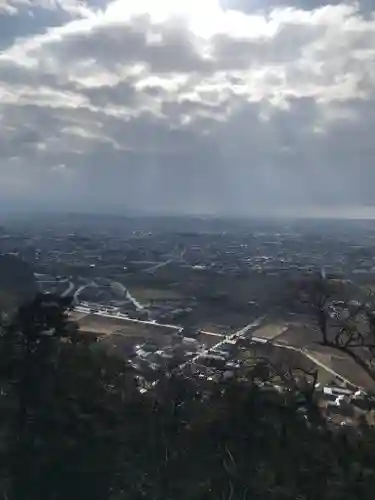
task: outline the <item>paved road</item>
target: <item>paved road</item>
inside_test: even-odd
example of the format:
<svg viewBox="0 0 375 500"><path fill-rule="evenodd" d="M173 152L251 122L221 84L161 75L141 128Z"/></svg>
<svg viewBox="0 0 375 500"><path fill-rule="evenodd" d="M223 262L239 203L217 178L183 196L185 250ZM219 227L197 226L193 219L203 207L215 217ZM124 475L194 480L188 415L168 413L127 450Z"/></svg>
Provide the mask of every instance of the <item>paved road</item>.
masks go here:
<svg viewBox="0 0 375 500"><path fill-rule="evenodd" d="M299 348L292 346L275 342L269 341L270 343L276 347L299 352L304 355L312 361L318 366L324 369L347 384L349 386L357 388L365 391L364 388L355 385L351 381L320 361L307 350L303 348ZM261 325L266 318L264 315L262 317L247 325L233 334L226 337L209 349L202 351L191 360L183 365L183 367L190 363L194 363L200 356L207 354L210 350L220 348L220 346L228 340L235 340ZM251 339L255 342L264 343L264 339L253 338Z"/></svg>
<svg viewBox="0 0 375 500"><path fill-rule="evenodd" d="M366 392L364 388L358 386L331 368L327 366L326 365L316 358L310 353L304 349L301 349L301 352L318 366L322 367L323 368L330 373L343 381L348 385L357 389L361 389L362 391Z"/></svg>
<svg viewBox="0 0 375 500"><path fill-rule="evenodd" d="M126 315L121 313L115 313L115 314L102 311L91 312L91 309L88 307L77 305L74 309L75 311L84 313L97 315L103 317L113 318L135 323L156 326L163 327L174 330L178 331L182 331L183 327L175 325L157 323L156 321L141 320L130 318Z"/></svg>
<svg viewBox="0 0 375 500"><path fill-rule="evenodd" d="M221 339L218 343L208 349L202 349L195 357L179 366L183 368L195 362L210 351L218 348L228 340L235 340L261 325L267 316L263 316L250 323L233 334L229 335L224 335L206 331L202 331L202 333L220 337ZM183 327L175 325L157 323L156 321L139 320L130 318L123 314L119 313L114 314L103 311L92 313L90 307L81 306L77 305L74 309L75 311L89 314L93 314L104 317L121 319L125 321L141 324L156 326L172 329L182 333ZM270 343L276 347L301 353L323 369L342 380L349 386L365 391L365 389L352 383L351 381L320 361L307 350L303 348L299 348L289 345L276 342L269 340ZM260 343L265 341L265 339L260 339L256 337L252 337L253 342ZM119 335L128 335L118 332L115 333ZM89 285L87 285L80 287L82 289ZM79 288L76 293L79 292Z"/></svg>
<svg viewBox="0 0 375 500"><path fill-rule="evenodd" d="M137 311L141 311L145 309L145 308L131 293L128 288L125 287L122 283L115 281L111 281L111 283L117 285L122 291L127 299L131 301L135 307Z"/></svg>
<svg viewBox="0 0 375 500"><path fill-rule="evenodd" d="M61 297L66 297L72 294L75 288L75 286L73 282L69 281L69 285L67 289L61 294Z"/></svg>
<svg viewBox="0 0 375 500"><path fill-rule="evenodd" d="M173 262L174 259L169 259L169 260L162 262L145 269L141 270L140 273L145 273L152 272L165 266L166 266L172 262Z"/></svg>
<svg viewBox="0 0 375 500"><path fill-rule="evenodd" d="M264 315L256 320L250 323L233 334L225 336L225 335L214 333L215 332L202 331L202 333L220 337L220 341L209 349L205 349L201 351L194 357L190 360L182 364L179 368L183 368L190 364L196 362L199 357L203 356L210 351L218 348L228 340L235 340L261 325L266 318ZM157 323L156 321L139 320L127 317L126 315L119 313L114 314L101 311L92 313L90 308L78 305L74 309L75 311L89 314L93 314L104 317L121 319L125 321L141 324L163 327L166 328L181 332L183 327L175 325ZM269 342L276 347L301 353L323 369L342 380L348 385L352 387L358 388L364 391L362 387L357 386L330 367L326 365L316 358L307 350L303 348L299 348L292 346L270 341ZM255 337L251 339L255 342L264 342L264 339L259 339ZM77 290L79 295L80 290L89 285L84 285ZM115 333L121 335L126 335L119 332Z"/></svg>
<svg viewBox="0 0 375 500"><path fill-rule="evenodd" d="M266 318L266 316L263 316L253 321L233 334L222 336L222 339L216 344L208 349L205 349L201 351L195 356L190 360L182 365L181 364L181 369L188 365L196 362L200 357L205 355L209 353L209 351L214 350L221 347L225 343L229 340L231 341L235 340L249 332L253 329L259 327L263 322Z"/></svg>
<svg viewBox="0 0 375 500"><path fill-rule="evenodd" d="M67 279L57 281L56 279L46 280L41 279L36 281L41 284L45 283L58 284L64 284L64 283L68 284L68 288L63 292L61 293L61 297L65 297L68 296L74 292L75 286L73 282ZM36 274L34 275L38 278L43 277L43 275Z"/></svg>
<svg viewBox="0 0 375 500"><path fill-rule="evenodd" d="M247 333L255 328L259 327L264 322L267 317L266 315L263 315L234 333L229 336L232 339L239 338L239 337L247 334Z"/></svg>
<svg viewBox="0 0 375 500"><path fill-rule="evenodd" d="M226 337L226 335L214 332L207 331L203 330L200 330L200 333L207 335L214 336L222 338Z"/></svg>
<svg viewBox="0 0 375 500"><path fill-rule="evenodd" d="M99 286L93 281L89 283L81 286L78 288L74 294L74 303L78 304L79 302L79 296L82 291L86 288L91 286L95 287Z"/></svg>
<svg viewBox="0 0 375 500"><path fill-rule="evenodd" d="M74 294L73 301L74 299L74 303L78 304L79 302L79 297L80 293L89 285L83 285L79 287Z"/></svg>
<svg viewBox="0 0 375 500"><path fill-rule="evenodd" d="M177 260L181 260L185 254L186 252L186 250L185 249L180 252L178 257L173 257L165 261L152 266L148 268L142 270L141 273L152 272L156 270L166 266L171 263ZM175 250L171 253L175 253L177 251Z"/></svg>
<svg viewBox="0 0 375 500"><path fill-rule="evenodd" d="M307 350L304 348L300 348L271 341L273 346L281 348L298 352L310 359L313 363L327 371L329 373L340 379L348 385L362 390L365 392L365 389L355 384L348 379L344 377L339 373L334 370L329 366L323 363Z"/></svg>

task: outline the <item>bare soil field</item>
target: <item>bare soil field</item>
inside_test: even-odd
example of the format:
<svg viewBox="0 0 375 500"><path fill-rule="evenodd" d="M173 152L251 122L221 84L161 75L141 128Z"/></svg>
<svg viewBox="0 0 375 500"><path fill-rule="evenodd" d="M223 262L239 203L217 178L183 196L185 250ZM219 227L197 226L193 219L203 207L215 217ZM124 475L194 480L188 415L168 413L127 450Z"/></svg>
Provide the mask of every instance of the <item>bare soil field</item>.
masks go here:
<svg viewBox="0 0 375 500"><path fill-rule="evenodd" d="M281 334L277 339L277 343L282 343L296 347L306 347L312 345L316 345L321 339L319 332L312 328L304 325L291 325L288 330Z"/></svg>
<svg viewBox="0 0 375 500"><path fill-rule="evenodd" d="M92 320L91 320L87 322L85 321L81 321L78 323L81 331L84 333L88 332L92 333L96 333L99 335L108 335L112 333L114 331L115 327L109 323L94 322L96 321Z"/></svg>
<svg viewBox="0 0 375 500"><path fill-rule="evenodd" d="M354 385L362 388L366 390L374 389L374 383L366 373L348 356L344 353L339 352L334 349L323 346L314 346L305 350L319 361L336 372L344 378L351 382Z"/></svg>
<svg viewBox="0 0 375 500"><path fill-rule="evenodd" d="M130 321L124 321L122 325L115 328L114 333L129 336L139 336L147 338L156 337L164 337L162 338L170 337L175 331L161 326L151 325L139 323L135 323Z"/></svg>
<svg viewBox="0 0 375 500"><path fill-rule="evenodd" d="M194 323L197 329L221 333L228 335L239 330L247 324L254 320L256 316L247 314L228 312L220 308L213 308L200 305L199 309L193 312L195 318Z"/></svg>
<svg viewBox="0 0 375 500"><path fill-rule="evenodd" d="M303 372L300 370L313 373L316 369L318 372L318 381L324 385L330 384L334 380L335 376L322 367L318 366L311 360L301 352L295 351L270 344L253 344L249 355L255 358L263 357L269 360L274 366L279 368L282 372L285 368L285 371L292 370L296 376L303 376ZM244 356L248 356L247 352Z"/></svg>
<svg viewBox="0 0 375 500"><path fill-rule="evenodd" d="M129 289L132 295L137 298L140 302L149 302L153 300L178 300L183 299L183 295L176 291L166 288L156 288L136 286L130 286Z"/></svg>
<svg viewBox="0 0 375 500"><path fill-rule="evenodd" d="M112 334L100 338L100 344L106 348L110 353L114 354L125 355L125 356L131 353L137 344L141 344L148 339L142 337L136 336L127 336Z"/></svg>
<svg viewBox="0 0 375 500"><path fill-rule="evenodd" d="M93 314L88 314L80 319L78 322L79 327L80 327L85 331L94 331L98 333L107 334L111 333L117 328L123 324L123 321L116 318L110 318L97 315Z"/></svg>
<svg viewBox="0 0 375 500"><path fill-rule="evenodd" d="M332 368L341 375L349 380L354 384L359 387L369 390L374 388L374 382L370 378L361 368L356 365L354 361L349 358L340 358L332 357L331 362Z"/></svg>
<svg viewBox="0 0 375 500"><path fill-rule="evenodd" d="M149 338L153 336L164 336L173 334L173 330L161 326L145 324L117 318L104 317L102 316L92 314L88 314L78 320L78 324L82 331L93 332L103 335L109 335L115 333L120 333L123 335L131 335Z"/></svg>
<svg viewBox="0 0 375 500"><path fill-rule="evenodd" d="M272 340L278 337L282 334L287 332L289 328L284 324L271 323L263 326L253 331L253 336L266 339L268 340Z"/></svg>
<svg viewBox="0 0 375 500"><path fill-rule="evenodd" d="M217 344L224 339L224 336L211 335L203 333L199 333L197 337L197 340L201 343L205 344L207 348L210 348Z"/></svg>
<svg viewBox="0 0 375 500"><path fill-rule="evenodd" d="M69 318L74 321L78 322L79 321L86 316L87 316L88 313L75 311L73 311L69 313Z"/></svg>

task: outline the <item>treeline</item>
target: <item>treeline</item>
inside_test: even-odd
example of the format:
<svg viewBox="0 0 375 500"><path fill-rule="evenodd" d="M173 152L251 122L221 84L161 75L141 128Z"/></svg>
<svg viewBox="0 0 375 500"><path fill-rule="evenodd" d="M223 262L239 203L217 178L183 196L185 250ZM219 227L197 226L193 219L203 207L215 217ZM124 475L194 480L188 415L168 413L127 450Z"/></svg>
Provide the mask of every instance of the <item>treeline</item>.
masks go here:
<svg viewBox="0 0 375 500"><path fill-rule="evenodd" d="M373 499L375 490L375 433L366 425L351 431L329 428L309 392L264 390L258 383L261 371L254 365L245 379L209 385L175 374L163 375L153 389L141 395L136 375L125 361L107 356L97 344L89 344L68 317L69 301L41 294L33 303L21 308L16 316L2 323L0 341L0 446L1 459L0 498L11 500L142 500L167 500L326 499Z"/></svg>

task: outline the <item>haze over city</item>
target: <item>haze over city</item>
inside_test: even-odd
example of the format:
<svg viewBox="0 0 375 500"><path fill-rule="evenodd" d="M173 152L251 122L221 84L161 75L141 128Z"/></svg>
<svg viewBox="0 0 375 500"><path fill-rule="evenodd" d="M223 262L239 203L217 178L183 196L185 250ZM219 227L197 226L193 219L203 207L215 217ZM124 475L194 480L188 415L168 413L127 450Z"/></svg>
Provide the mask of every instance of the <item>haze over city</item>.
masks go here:
<svg viewBox="0 0 375 500"><path fill-rule="evenodd" d="M1 171L0 194L2 210L20 208L50 210L70 209L92 211L252 215L280 215L373 217L375 171L373 167L375 111L375 31L374 4L371 0L356 2L297 0L115 0L0 0Z"/></svg>

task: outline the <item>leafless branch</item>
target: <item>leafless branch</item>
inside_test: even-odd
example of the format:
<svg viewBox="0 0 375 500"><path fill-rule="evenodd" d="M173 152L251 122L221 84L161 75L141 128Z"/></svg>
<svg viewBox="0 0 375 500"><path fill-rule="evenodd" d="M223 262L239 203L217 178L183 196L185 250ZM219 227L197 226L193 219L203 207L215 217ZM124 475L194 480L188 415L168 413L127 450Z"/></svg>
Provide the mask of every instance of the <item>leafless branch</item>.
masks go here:
<svg viewBox="0 0 375 500"><path fill-rule="evenodd" d="M310 278L300 287L302 303L309 305L312 319L314 317L320 332L322 340L320 344L337 350L346 354L375 382L375 294L369 289L362 301L354 301L344 288L335 288L330 281L317 276L314 280Z"/></svg>

